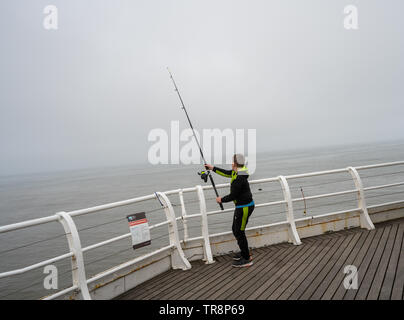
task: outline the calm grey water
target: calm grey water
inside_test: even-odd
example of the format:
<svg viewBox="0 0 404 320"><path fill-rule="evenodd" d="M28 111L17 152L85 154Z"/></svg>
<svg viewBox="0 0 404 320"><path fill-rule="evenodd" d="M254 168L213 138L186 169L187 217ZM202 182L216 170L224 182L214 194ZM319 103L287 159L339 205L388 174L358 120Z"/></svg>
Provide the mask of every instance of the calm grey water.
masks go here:
<svg viewBox="0 0 404 320"><path fill-rule="evenodd" d="M203 183L196 173L201 166L130 166L0 177L0 226L40 217L48 216L60 211L69 211L150 194L155 192L195 186ZM249 180L299 173L404 160L404 141L387 143L333 147L257 154L257 170ZM24 266L68 252L68 247L61 225L57 222L0 235L0 273ZM129 232L125 215L145 211L151 224L165 220L164 212L156 200L151 200L144 203L122 207L74 218L80 232L82 245L86 246ZM152 246L133 251L130 238L90 251L84 255L88 277L154 249L168 244L167 226L151 230ZM39 269L29 273L8 278L0 279L0 299L35 299L55 292L43 289L44 269ZM354 188L349 173L325 176L290 181L293 197L300 198L302 188L305 196ZM301 201L294 204L296 218L306 215L313 215L357 207L354 194L306 202L306 209ZM386 168L360 171L365 187L375 185L404 181L404 165ZM249 222L249 227L262 224L285 220L284 207L273 207L256 209ZM404 199L404 187L396 187L366 192L368 205ZM278 183L252 185L255 202L260 203L283 199ZM209 232L213 233L231 230L232 213L209 216ZM55 263L59 273L59 289L71 285L70 260ZM188 193L185 197L188 214L198 213L198 205L196 195ZM189 223L190 236L200 236L200 224L197 219ZM208 209L216 209L213 192L207 192ZM178 215L180 215L179 200L176 196L170 198ZM215 175L216 183L229 182L225 178ZM220 195L225 195L228 190L223 188ZM178 223L180 231L184 227ZM231 204L224 206L230 208Z"/></svg>

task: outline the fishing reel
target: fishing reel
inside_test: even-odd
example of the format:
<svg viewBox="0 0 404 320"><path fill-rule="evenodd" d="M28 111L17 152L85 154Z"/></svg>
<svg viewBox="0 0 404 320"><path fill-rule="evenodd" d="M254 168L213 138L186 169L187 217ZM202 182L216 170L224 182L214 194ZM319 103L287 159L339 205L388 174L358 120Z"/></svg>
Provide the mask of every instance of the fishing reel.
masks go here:
<svg viewBox="0 0 404 320"><path fill-rule="evenodd" d="M200 175L202 180L204 180L205 184L206 183L210 174L210 172L208 171L202 171L197 173L199 174L197 175Z"/></svg>

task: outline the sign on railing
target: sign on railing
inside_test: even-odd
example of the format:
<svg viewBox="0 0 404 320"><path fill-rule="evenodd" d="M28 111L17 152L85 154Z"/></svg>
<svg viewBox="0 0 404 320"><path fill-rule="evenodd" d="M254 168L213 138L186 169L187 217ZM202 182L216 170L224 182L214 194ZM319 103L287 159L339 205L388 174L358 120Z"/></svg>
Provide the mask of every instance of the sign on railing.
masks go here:
<svg viewBox="0 0 404 320"><path fill-rule="evenodd" d="M132 243L133 249L137 249L141 247L146 246L151 244L151 240L150 236L149 225L145 215L145 211L140 213L133 214L127 216L128 221L132 238Z"/></svg>

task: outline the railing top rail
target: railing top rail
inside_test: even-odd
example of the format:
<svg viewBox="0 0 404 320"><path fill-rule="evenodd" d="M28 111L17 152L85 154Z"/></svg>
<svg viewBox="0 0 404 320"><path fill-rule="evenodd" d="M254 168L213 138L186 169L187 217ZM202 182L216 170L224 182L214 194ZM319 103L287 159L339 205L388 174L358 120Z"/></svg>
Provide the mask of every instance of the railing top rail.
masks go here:
<svg viewBox="0 0 404 320"><path fill-rule="evenodd" d="M57 221L60 219L57 215L51 215L53 216L49 216L42 218L27 220L23 222L16 223L2 226L0 226L0 233L3 233L20 229L33 226L47 223Z"/></svg>
<svg viewBox="0 0 404 320"><path fill-rule="evenodd" d="M379 164L369 165L355 167L356 170L372 169L373 168L383 167L397 165L404 165L404 161L398 161L394 162L383 163Z"/></svg>
<svg viewBox="0 0 404 320"><path fill-rule="evenodd" d="M0 278L4 278L7 277L24 273L28 271L34 270L61 260L72 257L74 254L73 252L69 252L64 254L63 254L50 259L44 260L38 263L32 264L28 266L18 269L14 269L10 271L0 273Z"/></svg>
<svg viewBox="0 0 404 320"><path fill-rule="evenodd" d="M110 203L93 207L77 210L66 212L71 216L77 216L95 212L103 210L105 210L117 207L122 206L128 205L143 201L154 199L156 197L154 194L150 194L152 195L143 196L126 200Z"/></svg>
<svg viewBox="0 0 404 320"><path fill-rule="evenodd" d="M302 174L298 174L290 175L285 176L286 179L292 179L303 178L307 177L323 175L339 173L348 172L348 169L346 168L341 168L343 169L338 169L322 171L306 173Z"/></svg>

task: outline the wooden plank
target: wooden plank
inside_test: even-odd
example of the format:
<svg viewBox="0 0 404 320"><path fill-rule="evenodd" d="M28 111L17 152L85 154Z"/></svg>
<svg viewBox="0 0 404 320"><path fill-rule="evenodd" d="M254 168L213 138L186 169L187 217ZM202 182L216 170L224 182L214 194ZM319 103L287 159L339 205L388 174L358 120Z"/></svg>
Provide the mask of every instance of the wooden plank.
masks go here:
<svg viewBox="0 0 404 320"><path fill-rule="evenodd" d="M304 254L300 256L300 258L293 263L290 267L283 271L279 270L279 276L263 293L260 297L260 299L269 299L270 297L276 289L286 282L291 281L288 279L294 279L298 274L298 270L304 270L302 269L309 261L313 260L314 256L322 247L322 245L326 240L324 241L319 241L314 243L310 245L308 250Z"/></svg>
<svg viewBox="0 0 404 320"><path fill-rule="evenodd" d="M323 234L321 235L315 236L316 240L315 238L316 241L328 240L340 237L338 236L337 236L329 234Z"/></svg>
<svg viewBox="0 0 404 320"><path fill-rule="evenodd" d="M234 268L229 265L229 269L227 269L225 274L223 274L219 281L213 286L209 287L205 287L187 298L191 299L195 299L199 300L204 299L209 299L209 300L213 299L212 296L216 290L220 290L229 281L241 274L247 277L251 276L250 275L252 270L256 269L260 264L266 264L265 260L266 261L275 257L281 253L279 251L273 252L269 250L265 255L260 255L259 257L255 257L253 266L246 268Z"/></svg>
<svg viewBox="0 0 404 320"><path fill-rule="evenodd" d="M379 243L370 263L366 271L362 282L355 297L356 300L366 300L369 291L371 286L379 264L386 245L388 240L391 229L391 225L390 225L383 228L383 232L382 237Z"/></svg>
<svg viewBox="0 0 404 320"><path fill-rule="evenodd" d="M338 273L336 275L333 280L329 285L327 289L324 293L321 298L323 300L330 300L338 289L342 286L343 288L343 282L345 275L343 272L345 266L341 266ZM367 231L359 232L357 233L360 234L360 238L351 252L347 258L345 265L356 265L353 263L367 240L368 242L370 231L365 230Z"/></svg>
<svg viewBox="0 0 404 320"><path fill-rule="evenodd" d="M231 267L232 262L224 265L223 269L212 277L208 279L204 278L200 278L189 287L187 291L182 292L182 295L174 296L174 298L179 299L201 299L202 296L206 299L210 299L210 292L212 289L215 290L221 286L225 281L229 281L234 273L247 273L247 268L238 269ZM256 256L255 259L258 262L266 257L271 257L278 253L273 251L268 250L266 254L261 254ZM249 269L253 267L248 268Z"/></svg>
<svg viewBox="0 0 404 320"><path fill-rule="evenodd" d="M131 299L135 297L137 299L142 298L138 296L143 292L144 293L151 291L153 291L155 287L159 285L160 282L170 282L172 277L178 276L179 273L178 270L170 270L165 272L161 274L148 280L140 285L126 292L117 298L120 299ZM142 288L140 291L140 287Z"/></svg>
<svg viewBox="0 0 404 320"><path fill-rule="evenodd" d="M400 255L400 248L402 244L404 229L404 223L399 224L399 225L391 255L383 283L379 297L380 300L390 300L393 286L396 275L397 268Z"/></svg>
<svg viewBox="0 0 404 320"><path fill-rule="evenodd" d="M267 265L267 261L271 259L271 251L267 250L266 254L262 254L254 258L253 262L254 262L253 266L252 266L247 269L232 268L226 278L222 279L217 285L213 287L208 291L204 292L198 299L204 298L205 297L210 300L215 299L224 299L223 296L226 296L232 293L238 289L241 283L245 283L245 281L251 278L253 274L263 266Z"/></svg>
<svg viewBox="0 0 404 320"><path fill-rule="evenodd" d="M142 299L147 294L154 291L155 288L160 287L165 284L174 281L179 278L184 277L184 270L169 270L155 277L132 289L127 293L132 292L133 295L136 295L137 299ZM200 272L200 270L206 266L202 261L195 261L191 263L192 267L190 270L185 271L187 276L192 273L196 272Z"/></svg>
<svg viewBox="0 0 404 320"><path fill-rule="evenodd" d="M384 279L390 258L391 256L394 243L398 229L399 224L391 225L390 233L382 256L371 286L367 298L369 300L374 300L378 299Z"/></svg>
<svg viewBox="0 0 404 320"><path fill-rule="evenodd" d="M362 262L359 267L357 265L358 279L358 288L360 288L363 279L366 274L366 272L375 252L377 248L381 238L383 234L384 229L383 228L379 228L375 230L375 236L372 241L368 250ZM349 290L345 290L345 294L343 298L345 300L354 300L357 292L359 290L351 289Z"/></svg>
<svg viewBox="0 0 404 320"><path fill-rule="evenodd" d="M288 248L292 245L293 245L292 243L284 242L285 243L281 243L274 245L273 245L274 247L278 247L279 249ZM272 247L272 246L268 246L268 247Z"/></svg>
<svg viewBox="0 0 404 320"><path fill-rule="evenodd" d="M366 240L363 245L359 249L358 253L351 264L351 265L360 266L368 251L371 245L376 234L376 233L375 229L371 231L366 231L367 235ZM345 278L345 274L343 274L339 277L341 277L340 284L337 290L334 293L334 289L332 290L331 295L332 295L331 299L336 300L342 300L347 291L343 285L343 279ZM328 294L327 291L326 294Z"/></svg>
<svg viewBox="0 0 404 320"><path fill-rule="evenodd" d="M253 293L256 288L259 287L262 280L262 276L268 274L275 268L280 264L282 265L286 259L288 259L299 251L299 246L291 246L281 251L277 255L272 258L270 262L260 267L259 272L252 274L248 281L248 285L242 290L236 291L231 294L228 298L233 299L243 300Z"/></svg>
<svg viewBox="0 0 404 320"><path fill-rule="evenodd" d="M199 279L210 279L215 276L219 273L229 264L226 260L221 262L216 262L212 264L205 266L204 270L199 271L201 272L196 272L190 277L186 279L180 279L177 281L173 282L168 286L159 291L158 294L153 295L153 299L167 299L167 297L176 293L182 294L190 289L190 284L194 284Z"/></svg>
<svg viewBox="0 0 404 320"><path fill-rule="evenodd" d="M402 300L403 298L404 277L404 246L403 241L402 239L400 251L400 255L397 267L396 275L392 291L391 300Z"/></svg>
<svg viewBox="0 0 404 320"><path fill-rule="evenodd" d="M274 255L270 257L266 256L259 264L255 263L254 268L250 268L251 271L249 272L248 277L241 277L234 285L232 289L224 293L219 299L225 299L234 300L238 298L238 296L254 284L255 281L257 281L265 268L267 268L268 264L272 261L279 260L288 253L285 251L290 251L294 249L294 245L289 245L289 247L279 251Z"/></svg>
<svg viewBox="0 0 404 320"><path fill-rule="evenodd" d="M197 264L191 263L192 267L190 270L182 271L184 270L171 270L163 274L163 278L160 278L155 281L149 283L147 282L131 290L134 292L138 290L140 291L137 294L137 299L146 299L157 290L168 284L172 282L178 281L178 279L185 279L193 274L198 272L202 272L202 270L206 270L205 268L205 264Z"/></svg>
<svg viewBox="0 0 404 320"><path fill-rule="evenodd" d="M301 265L302 270L298 270L294 273L296 277L291 277L275 290L269 298L274 299L287 300L289 297L301 283L312 271L329 251L330 247L331 249L337 241L337 239L330 239L319 242L318 247L320 251L315 254L310 260Z"/></svg>
<svg viewBox="0 0 404 320"><path fill-rule="evenodd" d="M156 287L150 292L144 295L141 295L140 299L157 299L164 294L167 290L171 290L173 285L179 287L178 283L182 284L192 280L193 278L202 274L208 274L216 269L220 268L221 264L220 262L216 262L208 265L201 266L203 267L187 270L185 271L181 270L177 270L178 277L172 278L167 281Z"/></svg>
<svg viewBox="0 0 404 320"><path fill-rule="evenodd" d="M303 244L310 244L314 242L319 241L313 238L314 237L310 237L308 238L302 238L301 241Z"/></svg>
<svg viewBox="0 0 404 320"><path fill-rule="evenodd" d="M174 282L178 281L178 279L186 279L195 273L196 269L192 270L185 270L187 271L179 270L175 270L175 274L160 281L155 282L151 285L141 285L131 290L134 295L136 294L136 299L150 299L155 293L160 291L166 286L170 286Z"/></svg>
<svg viewBox="0 0 404 320"><path fill-rule="evenodd" d="M298 250L295 254L291 255L284 260L282 264L277 265L272 272L265 272L262 280L264 280L247 298L249 300L261 299L260 296L271 286L274 281L280 277L282 273L283 273L289 268L297 261L299 260L301 256L305 254L312 246L306 245L298 245Z"/></svg>
<svg viewBox="0 0 404 320"><path fill-rule="evenodd" d="M215 257L216 260L220 262L224 262L229 261L234 253L229 253L231 254L222 255Z"/></svg>
<svg viewBox="0 0 404 320"><path fill-rule="evenodd" d="M293 300L297 300L305 291L311 284L315 277L317 273L321 271L325 264L335 253L338 247L340 247L344 240L344 238L340 237L342 238L336 239L335 238L336 242L333 242L334 246L330 248L326 255L315 267L311 273L307 275L307 276L295 290L289 297L289 299Z"/></svg>
<svg viewBox="0 0 404 320"><path fill-rule="evenodd" d="M299 298L299 299L306 300L310 299L310 298L317 289L330 270L335 264L338 260L346 248L351 242L354 236L350 235L349 236L342 238L343 240L341 244L338 248L335 248L335 251L328 261L324 261L322 269L315 276L315 277L307 288Z"/></svg>
<svg viewBox="0 0 404 320"><path fill-rule="evenodd" d="M218 299L229 299L233 300L242 292L252 284L256 276L258 277L262 274L262 270L266 268L269 260L269 258L267 258L264 260L254 268L252 268L251 272L250 272L248 277L238 277L234 283L232 283L232 289L218 297Z"/></svg>
<svg viewBox="0 0 404 320"><path fill-rule="evenodd" d="M243 280L242 276L235 279L234 278L232 282L228 283L228 291L230 292L234 291L236 287L240 288L241 289L239 290L243 290L241 286L239 285L245 283L249 284L248 280L249 280L253 278L253 276L261 274L258 272L252 272L248 274L248 279L246 276ZM262 263L261 266L264 269L267 265L268 260L266 263ZM252 271L256 271L260 269L261 268L254 268L257 269ZM246 280L248 281L245 281Z"/></svg>
<svg viewBox="0 0 404 320"><path fill-rule="evenodd" d="M397 219L389 220L377 223L377 226L375 227L384 227L388 225L396 224L400 224L404 223L404 218L399 218Z"/></svg>
<svg viewBox="0 0 404 320"><path fill-rule="evenodd" d="M328 288L332 281L340 270L343 269L346 264L345 263L349 255L357 244L360 238L361 233L357 232L357 233L348 235L348 237L352 237L351 241L343 251L337 261L333 263L330 260L332 267L321 282L310 298L312 300L320 300L324 293ZM337 285L333 290L335 291L337 289Z"/></svg>
<svg viewBox="0 0 404 320"><path fill-rule="evenodd" d="M224 257L222 256L217 256L213 258L218 262L223 262L224 261Z"/></svg>
<svg viewBox="0 0 404 320"><path fill-rule="evenodd" d="M322 234L311 237L309 239L323 240L331 238L340 237L345 237L350 234L355 233L361 230L360 228L353 228L351 229L342 230L336 231L332 231Z"/></svg>

